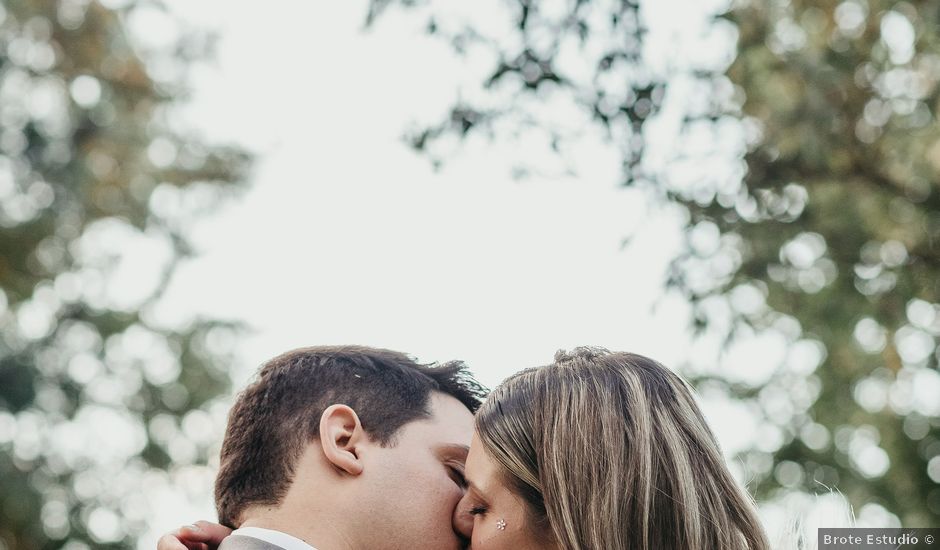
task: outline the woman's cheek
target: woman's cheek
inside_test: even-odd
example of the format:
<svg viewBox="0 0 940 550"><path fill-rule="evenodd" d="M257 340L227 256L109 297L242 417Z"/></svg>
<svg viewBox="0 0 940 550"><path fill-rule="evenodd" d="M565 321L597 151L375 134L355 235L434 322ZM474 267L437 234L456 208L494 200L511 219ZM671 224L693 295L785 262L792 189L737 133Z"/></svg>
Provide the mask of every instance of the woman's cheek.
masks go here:
<svg viewBox="0 0 940 550"><path fill-rule="evenodd" d="M495 550L500 549L498 536L500 532L496 531L494 527L485 521L479 521L479 523L475 523L473 532L472 545L473 550Z"/></svg>

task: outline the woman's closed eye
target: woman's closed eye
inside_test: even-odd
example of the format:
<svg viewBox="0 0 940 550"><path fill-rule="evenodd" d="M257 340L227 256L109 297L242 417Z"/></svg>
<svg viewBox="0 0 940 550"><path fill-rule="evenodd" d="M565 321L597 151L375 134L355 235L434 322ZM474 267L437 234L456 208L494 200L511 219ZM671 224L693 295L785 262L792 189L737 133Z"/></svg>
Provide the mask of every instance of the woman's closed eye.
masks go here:
<svg viewBox="0 0 940 550"><path fill-rule="evenodd" d="M488 510L487 506L482 505L478 505L473 507L469 510L469 514L473 516L482 516L486 514Z"/></svg>

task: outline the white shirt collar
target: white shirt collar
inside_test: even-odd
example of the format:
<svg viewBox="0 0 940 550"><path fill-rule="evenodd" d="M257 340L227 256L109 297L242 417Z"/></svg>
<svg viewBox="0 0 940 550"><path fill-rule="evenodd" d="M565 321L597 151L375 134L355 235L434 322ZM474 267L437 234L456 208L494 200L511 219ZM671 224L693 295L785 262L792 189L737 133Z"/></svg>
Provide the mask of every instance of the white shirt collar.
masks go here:
<svg viewBox="0 0 940 550"><path fill-rule="evenodd" d="M315 548L298 538L282 532L258 527L241 527L230 534L251 537L278 546L287 550L316 550Z"/></svg>

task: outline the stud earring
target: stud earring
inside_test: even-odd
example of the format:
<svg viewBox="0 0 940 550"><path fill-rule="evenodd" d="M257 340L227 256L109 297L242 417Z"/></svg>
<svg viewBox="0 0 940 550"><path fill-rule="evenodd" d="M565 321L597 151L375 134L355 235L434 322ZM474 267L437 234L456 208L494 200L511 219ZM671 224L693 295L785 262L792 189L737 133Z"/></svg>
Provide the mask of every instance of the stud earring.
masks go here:
<svg viewBox="0 0 940 550"><path fill-rule="evenodd" d="M506 526L506 524L504 520L503 519L499 519L496 523L496 528L499 530L505 530Z"/></svg>

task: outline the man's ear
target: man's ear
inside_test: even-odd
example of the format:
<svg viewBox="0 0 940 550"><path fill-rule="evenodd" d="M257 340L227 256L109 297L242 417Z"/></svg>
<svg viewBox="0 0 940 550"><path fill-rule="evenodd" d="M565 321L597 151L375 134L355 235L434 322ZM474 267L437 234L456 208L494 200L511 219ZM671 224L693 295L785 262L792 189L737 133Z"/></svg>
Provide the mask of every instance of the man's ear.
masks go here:
<svg viewBox="0 0 940 550"><path fill-rule="evenodd" d="M355 411L347 405L335 404L327 408L321 416L319 428L319 439L326 459L335 467L341 471L355 476L361 474L363 470L363 465L359 455L362 444L366 442L368 438Z"/></svg>

